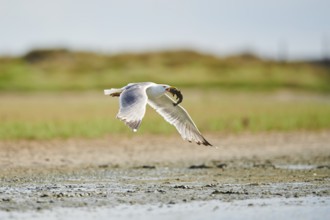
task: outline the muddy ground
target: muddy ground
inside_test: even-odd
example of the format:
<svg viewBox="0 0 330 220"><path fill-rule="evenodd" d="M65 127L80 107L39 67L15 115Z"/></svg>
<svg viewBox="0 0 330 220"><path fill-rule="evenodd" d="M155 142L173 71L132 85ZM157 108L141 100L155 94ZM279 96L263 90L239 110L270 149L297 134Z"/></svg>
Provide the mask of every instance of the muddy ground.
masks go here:
<svg viewBox="0 0 330 220"><path fill-rule="evenodd" d="M150 205L163 206L201 201L217 200L223 202L234 202L240 200L271 198L330 198L330 131L314 132L302 132L227 135L207 134L208 140L218 147L206 147L184 142L178 135L168 136L154 136L139 134L128 136L113 136L95 140L76 139L41 141L30 140L18 141L0 141L0 211L10 212L38 210L50 210L60 207L115 207L121 205Z"/></svg>

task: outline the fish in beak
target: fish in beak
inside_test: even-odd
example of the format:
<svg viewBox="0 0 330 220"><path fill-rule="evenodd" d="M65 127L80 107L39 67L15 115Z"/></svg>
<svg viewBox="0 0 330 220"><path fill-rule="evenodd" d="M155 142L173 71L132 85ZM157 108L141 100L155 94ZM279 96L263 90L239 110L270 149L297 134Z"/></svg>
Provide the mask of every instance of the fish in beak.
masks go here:
<svg viewBox="0 0 330 220"><path fill-rule="evenodd" d="M173 95L173 96L177 101L178 102L172 104L175 106L176 106L182 102L183 101L183 97L181 93L181 91L174 87L170 87L165 90Z"/></svg>

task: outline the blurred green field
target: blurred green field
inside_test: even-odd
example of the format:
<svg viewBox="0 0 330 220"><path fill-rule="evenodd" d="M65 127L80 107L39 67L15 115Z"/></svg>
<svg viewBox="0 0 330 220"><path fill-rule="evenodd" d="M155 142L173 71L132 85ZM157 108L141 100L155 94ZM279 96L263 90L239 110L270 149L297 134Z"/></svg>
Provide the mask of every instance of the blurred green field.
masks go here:
<svg viewBox="0 0 330 220"><path fill-rule="evenodd" d="M21 57L0 57L0 139L44 139L78 137L95 138L113 134L122 134L131 135L132 133L124 124L115 118L118 110L118 100L103 95L103 89L123 86L130 82L150 81L172 85L182 90L184 97L183 105L189 112L202 132L222 132L226 133L249 132L314 130L330 129L330 66L313 63L301 62L291 62L285 63L263 60L250 54L221 58L190 51L169 51L134 54L125 54L109 55L84 52L72 52L65 50L35 50ZM149 108L138 133L163 134L176 134L175 128L168 124L155 112Z"/></svg>
<svg viewBox="0 0 330 220"><path fill-rule="evenodd" d="M0 57L0 92L23 91L74 91L99 90L109 87L120 87L130 82L150 81L174 85L183 88L212 88L232 90L259 91L283 89L318 92L330 92L330 70L329 66L315 64L303 62L290 62L284 63L260 59L250 54L245 54L223 58L202 54L192 51L169 51L134 54L125 53L125 54L110 55L81 52L72 52L65 50L35 50L21 57L12 58Z"/></svg>
<svg viewBox="0 0 330 220"><path fill-rule="evenodd" d="M228 133L251 132L284 131L294 131L299 130L316 131L330 128L330 100L328 95L298 93L294 92L232 92L216 90L183 89L183 94L185 98L182 104L189 112L201 131L205 133ZM133 135L133 132L120 121L115 118L118 108L118 99L105 96L101 91L97 92L75 92L39 94L4 94L0 95L1 102L0 115L1 124L0 129L0 139L44 139L78 137L94 138L117 134ZM149 108L138 133L157 134L167 135L176 133L175 128L165 122L153 109Z"/></svg>

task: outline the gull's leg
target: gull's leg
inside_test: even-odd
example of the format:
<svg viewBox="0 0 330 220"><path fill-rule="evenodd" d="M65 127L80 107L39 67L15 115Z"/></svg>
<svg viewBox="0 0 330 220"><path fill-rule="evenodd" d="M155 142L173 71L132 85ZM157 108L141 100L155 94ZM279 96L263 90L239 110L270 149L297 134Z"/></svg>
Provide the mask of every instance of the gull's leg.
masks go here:
<svg viewBox="0 0 330 220"><path fill-rule="evenodd" d="M113 97L119 97L123 90L124 89L117 89L111 88L113 89L108 89L104 90L104 94L107 95L109 95Z"/></svg>
<svg viewBox="0 0 330 220"><path fill-rule="evenodd" d="M117 92L118 93L114 93L110 94L110 96L115 97L119 97L121 93Z"/></svg>

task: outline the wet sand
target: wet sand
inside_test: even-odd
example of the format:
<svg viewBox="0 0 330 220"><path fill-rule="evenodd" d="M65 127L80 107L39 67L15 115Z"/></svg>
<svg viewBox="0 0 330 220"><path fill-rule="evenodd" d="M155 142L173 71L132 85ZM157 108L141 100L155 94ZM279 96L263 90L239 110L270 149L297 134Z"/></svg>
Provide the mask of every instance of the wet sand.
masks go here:
<svg viewBox="0 0 330 220"><path fill-rule="evenodd" d="M0 212L0 218L21 219L46 219L50 220L55 219L79 219L92 220L97 219L101 220L110 219L119 219L126 220L133 219L150 220L157 219L161 220L170 219L188 219L192 220L215 219L246 219L267 219L271 220L286 219L329 219L330 215L329 210L330 198L308 197L301 198L290 198L285 200L276 198L270 199L260 199L240 200L232 202L224 202L216 200L168 205L120 205L112 208L106 207L88 208L90 207L76 208L57 208L52 210L48 210L24 212Z"/></svg>
<svg viewBox="0 0 330 220"><path fill-rule="evenodd" d="M0 141L0 217L17 219L39 217L45 213L49 216L58 216L53 219L69 219L61 212L78 213L94 213L93 217L111 216L126 219L137 211L141 210L140 219L147 219L146 215L167 213L168 218L176 217L178 209L193 210L196 204L204 204L202 209L193 216L186 213L187 217L201 216L200 214L216 207L228 207L228 210L236 210L236 207L243 207L251 214L265 211L262 201L270 207L282 209L285 203L291 201L302 201L299 205L287 213L288 219L302 210L322 210L314 214L322 219L330 213L325 207L329 207L330 189L330 130L321 132L301 132L228 135L207 134L208 139L218 148L205 147L184 142L177 136L152 136L148 135L114 136L96 140L77 139L42 141L27 140L23 141ZM121 217L112 214L123 208ZM221 214L225 212L223 208L219 208ZM211 219L216 216L210 215L207 219Z"/></svg>

